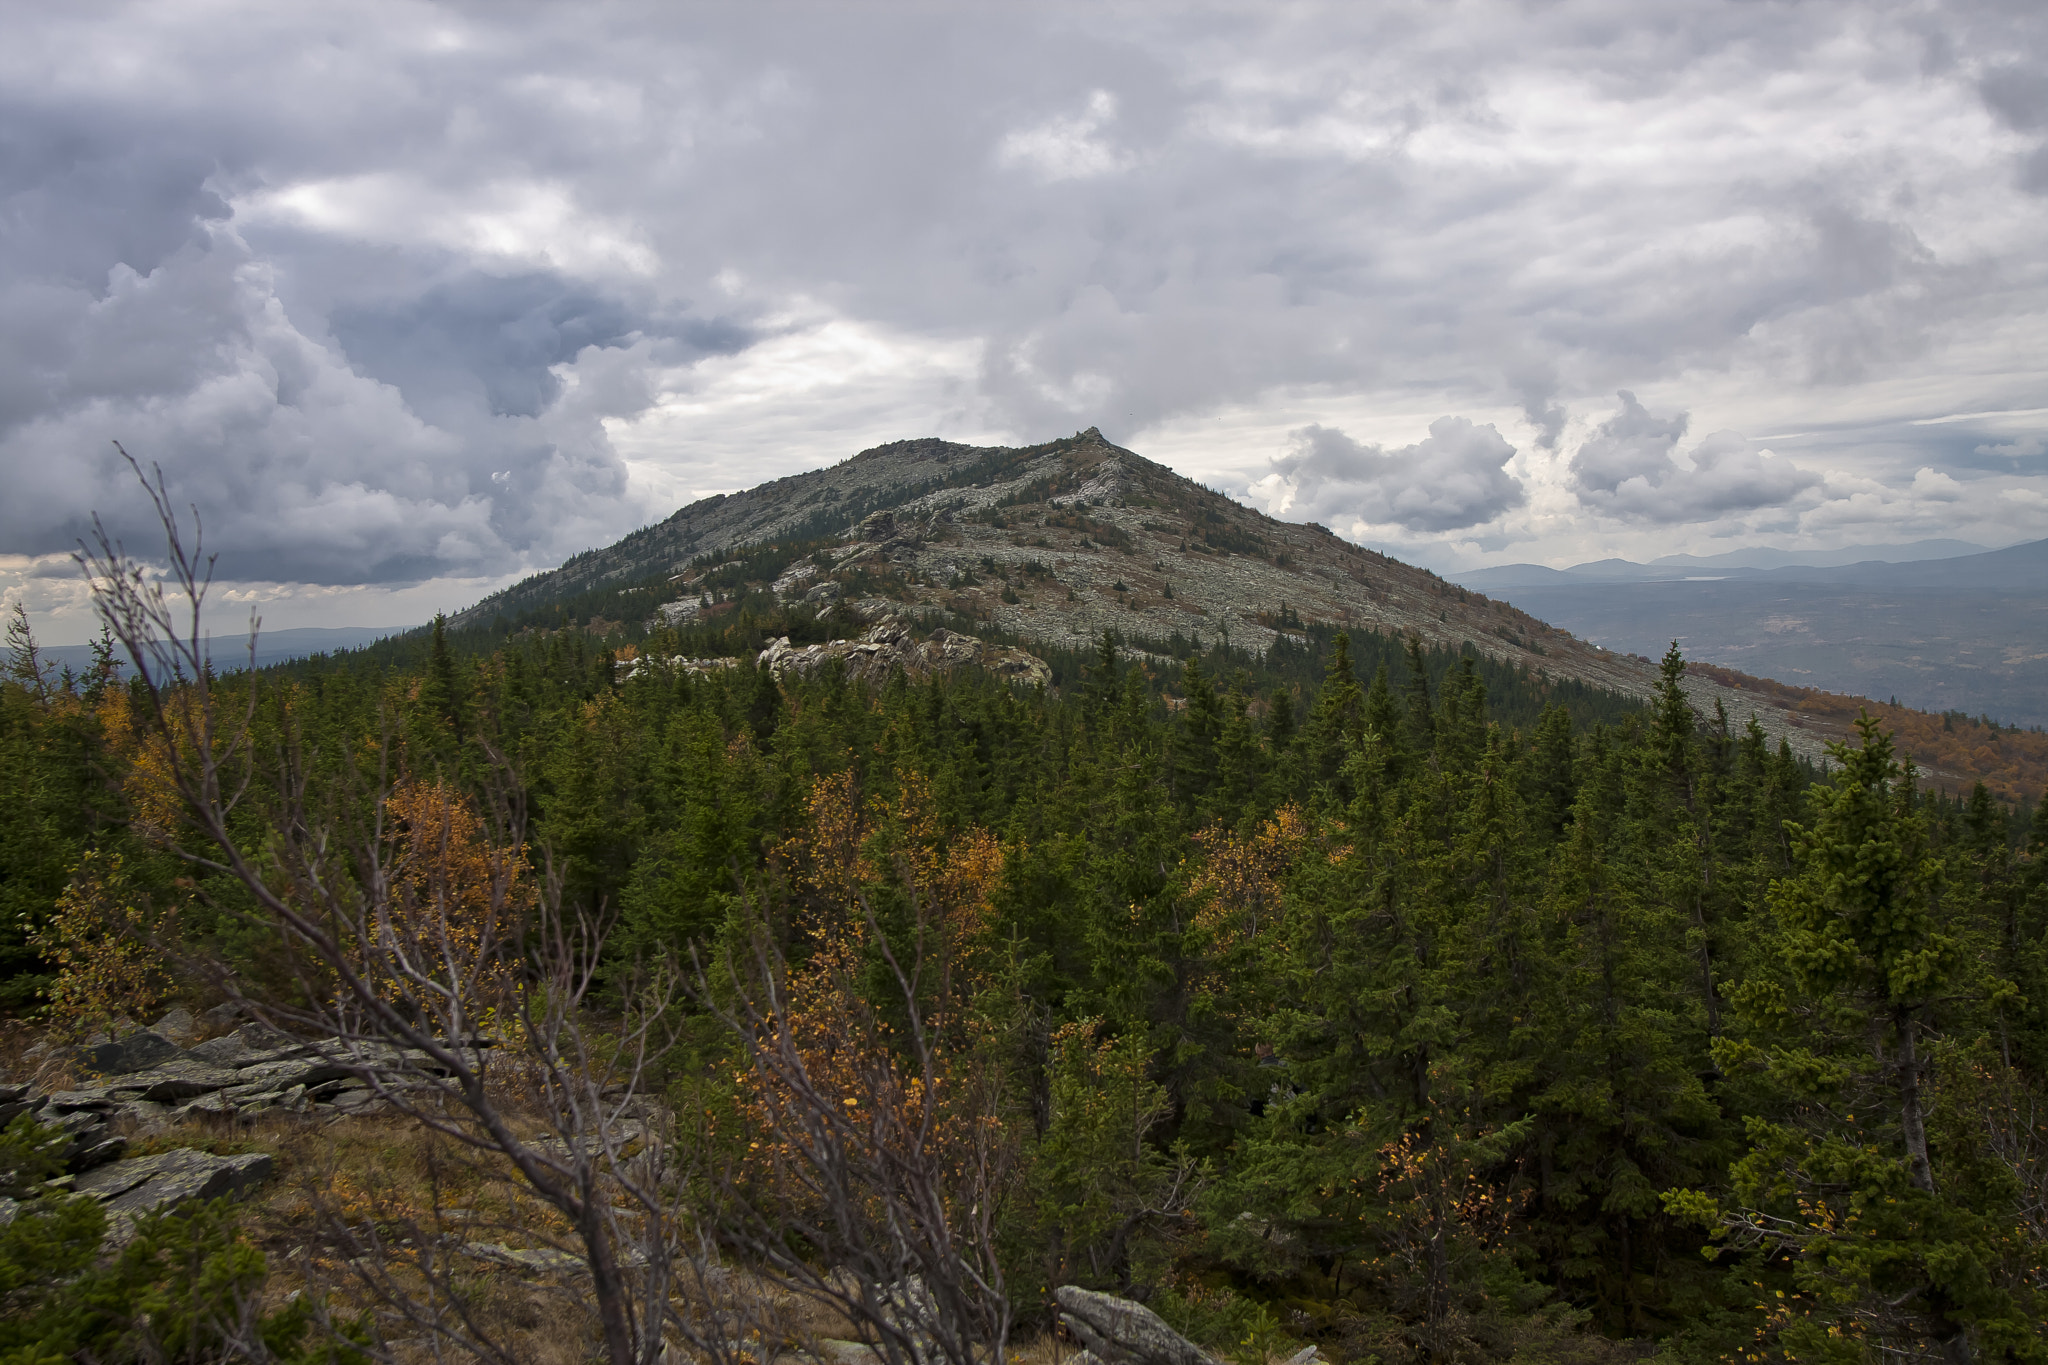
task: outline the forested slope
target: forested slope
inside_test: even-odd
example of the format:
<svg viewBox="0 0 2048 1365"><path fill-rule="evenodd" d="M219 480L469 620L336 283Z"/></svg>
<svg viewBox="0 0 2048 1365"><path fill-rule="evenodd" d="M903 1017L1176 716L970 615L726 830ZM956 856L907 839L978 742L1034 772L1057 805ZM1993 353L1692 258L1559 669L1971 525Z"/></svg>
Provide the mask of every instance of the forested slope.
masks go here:
<svg viewBox="0 0 2048 1365"><path fill-rule="evenodd" d="M1021 691L971 671L864 686L744 668L627 670L585 630L555 630L466 655L437 632L410 667L370 658L217 683L224 711L255 686L256 754L288 752L322 783L383 771L485 810L497 754L517 773L531 861L553 867L569 906L618 909L612 968L770 933L793 966L875 951L864 922L951 946L920 1007L958 1025L960 1056L1001 1059L1008 1099L988 1114L1019 1152L1003 1225L1013 1295L1028 1324L1052 1285L1072 1282L1136 1293L1214 1344L1315 1341L1340 1360L1811 1358L1973 1350L1985 1358L2037 1359L2048 1251L2039 1106L2048 1103L2048 824L1978 796L1959 804L1914 793L1874 726L1828 785L1755 729L1724 731L1687 705L1675 656L1646 709L1468 653L1321 629L1306 683L1218 650L1133 660L1108 640L1059 661L1059 690ZM271 958L223 915L243 892L168 855L164 759L123 686L102 675L54 686L18 655L4 697L0 874L9 1000L26 1012L54 970L53 908L106 903L224 956L258 989ZM720 1112L731 1071L702 1033L661 1063L683 1112ZM236 816L260 849L270 797L260 780ZM194 987L166 976L136 987L171 995ZM697 631L761 630L734 617Z"/></svg>

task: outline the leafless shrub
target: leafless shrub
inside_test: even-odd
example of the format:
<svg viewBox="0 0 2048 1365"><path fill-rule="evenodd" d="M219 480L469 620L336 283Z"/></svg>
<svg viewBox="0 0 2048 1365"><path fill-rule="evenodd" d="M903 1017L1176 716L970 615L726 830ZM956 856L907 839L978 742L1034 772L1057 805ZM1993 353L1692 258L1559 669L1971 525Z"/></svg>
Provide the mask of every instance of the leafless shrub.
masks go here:
<svg viewBox="0 0 2048 1365"><path fill-rule="evenodd" d="M691 988L697 1003L726 1026L746 1071L752 1161L740 1164L709 1224L719 1243L791 1289L844 1315L862 1340L893 1365L971 1365L1004 1359L1012 1311L996 1246L997 1225L1015 1174L1016 1152L1002 1119L1001 1070L968 1048L942 1046L924 1013L917 988L926 971L925 938L917 934L908 959L900 958L864 896L857 896L860 932L820 947L796 974L764 926L758 924L745 952L725 958L717 975L700 964ZM879 959L892 991L887 1019L859 986L867 950Z"/></svg>

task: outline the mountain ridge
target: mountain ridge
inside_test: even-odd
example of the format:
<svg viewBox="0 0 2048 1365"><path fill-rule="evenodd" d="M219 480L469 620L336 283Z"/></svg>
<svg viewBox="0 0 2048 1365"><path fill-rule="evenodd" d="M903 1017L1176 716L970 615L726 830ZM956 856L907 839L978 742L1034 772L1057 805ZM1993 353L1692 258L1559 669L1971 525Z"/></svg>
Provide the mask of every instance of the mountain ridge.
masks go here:
<svg viewBox="0 0 2048 1365"><path fill-rule="evenodd" d="M1103 628L1164 637L1175 630L1263 645L1281 632L1269 619L1283 607L1324 619L1401 631L1453 649L1468 640L1491 656L1549 669L1569 661L1572 675L1634 695L1645 685L1640 660L1617 658L1432 573L1343 540L1319 525L1278 521L1111 442L1092 427L1067 438L1026 447L979 447L923 438L875 446L837 464L689 504L662 521L482 600L449 620L459 627L598 585L669 575L681 600L694 561L750 545L845 541L828 577L886 566L908 593L901 607L959 610L1024 635L1095 635ZM1000 574L1016 602L979 580L986 570Z"/></svg>
<svg viewBox="0 0 2048 1365"><path fill-rule="evenodd" d="M1513 606L1346 540L1315 524L1279 521L1107 440L1093 426L1068 437L1023 447L974 446L926 438L884 443L833 465L693 502L661 521L485 599L449 620L454 626L481 626L609 585L640 585L657 626L710 618L749 591L848 615L861 631L890 616L913 622L981 623L993 633L1072 648L1113 630L1128 640L1209 639L1264 650L1308 620L1417 637L1431 647L1473 650L1536 675L1564 677L1635 699L1649 699L1658 671L1649 655L1604 650ZM1754 715L1772 737L1817 763L1842 729L1733 676L1692 673L1684 686L1704 715L1720 704L1736 727Z"/></svg>

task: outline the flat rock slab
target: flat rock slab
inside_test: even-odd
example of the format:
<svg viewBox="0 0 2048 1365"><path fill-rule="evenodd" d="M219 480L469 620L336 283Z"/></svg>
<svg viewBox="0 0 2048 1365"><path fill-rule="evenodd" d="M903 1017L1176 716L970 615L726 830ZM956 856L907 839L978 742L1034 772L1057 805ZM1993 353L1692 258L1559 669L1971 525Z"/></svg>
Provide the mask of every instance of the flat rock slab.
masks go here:
<svg viewBox="0 0 2048 1365"><path fill-rule="evenodd" d="M296 1086L312 1086L332 1081L349 1079L357 1074L356 1068L312 1057L259 1062L237 1068L232 1084L238 1087L256 1086L269 1090L284 1090Z"/></svg>
<svg viewBox="0 0 2048 1365"><path fill-rule="evenodd" d="M251 1020L229 1034L196 1044L189 1054L215 1065L239 1067L306 1054L312 1050L311 1045Z"/></svg>
<svg viewBox="0 0 2048 1365"><path fill-rule="evenodd" d="M141 1215L190 1203L243 1194L273 1174L274 1160L262 1152L223 1157L192 1149L179 1149L150 1156L116 1161L81 1174L74 1183L75 1190L95 1195L105 1204L110 1222L120 1229Z"/></svg>
<svg viewBox="0 0 2048 1365"><path fill-rule="evenodd" d="M178 1061L149 1070L122 1076L106 1087L107 1093L116 1100L142 1099L160 1103L168 1103L215 1091L237 1083L241 1078L240 1072L181 1057Z"/></svg>

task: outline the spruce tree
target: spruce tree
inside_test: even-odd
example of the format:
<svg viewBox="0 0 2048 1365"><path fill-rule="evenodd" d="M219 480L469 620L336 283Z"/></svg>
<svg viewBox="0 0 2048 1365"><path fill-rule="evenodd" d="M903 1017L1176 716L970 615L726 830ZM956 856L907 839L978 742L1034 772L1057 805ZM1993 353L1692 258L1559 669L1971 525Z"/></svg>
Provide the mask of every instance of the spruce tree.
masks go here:
<svg viewBox="0 0 2048 1365"><path fill-rule="evenodd" d="M1673 1208L1717 1225L1718 1234L1759 1248L1789 1275L1792 1299L1765 1307L1760 1335L1798 1358L1853 1360L1867 1351L1932 1352L1949 1361L1968 1361L1980 1349L1996 1358L2048 1360L2037 1322L2001 1270L2013 1234L2001 1211L1959 1198L1928 1135L1935 1046L1991 984L1943 915L1937 896L1943 867L1930 853L1926 820L1886 732L1866 713L1857 722L1861 746L1831 745L1838 769L1831 784L1814 793L1812 822L1793 832L1796 872L1772 886L1770 951L1777 970L1753 974L1732 997L1739 1030L1714 1045L1722 1067L1751 1076L1763 1102L1747 1122L1748 1152L1730 1168L1732 1208L1690 1192L1668 1197Z"/></svg>

